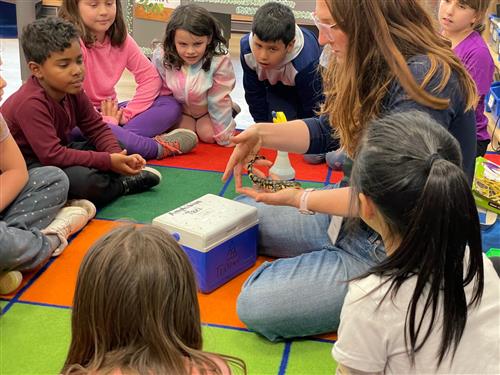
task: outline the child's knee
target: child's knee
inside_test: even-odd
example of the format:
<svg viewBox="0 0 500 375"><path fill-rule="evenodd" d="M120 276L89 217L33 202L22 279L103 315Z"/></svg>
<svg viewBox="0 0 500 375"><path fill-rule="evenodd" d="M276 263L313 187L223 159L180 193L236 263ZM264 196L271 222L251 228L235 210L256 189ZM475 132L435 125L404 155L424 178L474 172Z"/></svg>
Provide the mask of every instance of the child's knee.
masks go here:
<svg viewBox="0 0 500 375"><path fill-rule="evenodd" d="M69 190L69 181L68 177L63 170L57 167L51 166L45 166L43 167L34 168L29 171L30 179L29 177L29 182L35 189L39 190L50 189L50 190L62 193L65 199Z"/></svg>
<svg viewBox="0 0 500 375"><path fill-rule="evenodd" d="M200 140L205 143L215 143L214 134L212 126L211 120L206 118L209 116L205 116L205 117L197 121L196 126L196 132Z"/></svg>
<svg viewBox="0 0 500 375"><path fill-rule="evenodd" d="M210 134L197 133L200 140L205 143L215 143L214 136L213 138L213 134L214 133Z"/></svg>

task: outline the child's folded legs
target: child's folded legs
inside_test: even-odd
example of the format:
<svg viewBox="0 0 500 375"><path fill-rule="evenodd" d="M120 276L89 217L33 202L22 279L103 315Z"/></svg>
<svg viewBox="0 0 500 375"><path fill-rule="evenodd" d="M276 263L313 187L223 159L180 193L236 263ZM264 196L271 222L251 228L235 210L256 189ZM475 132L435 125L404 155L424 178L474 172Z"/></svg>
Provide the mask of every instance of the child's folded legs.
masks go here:
<svg viewBox="0 0 500 375"><path fill-rule="evenodd" d="M68 238L73 234L80 230L95 216L96 210L95 206L90 201L81 199L69 201L67 206L63 207L58 213L52 222L44 229L41 231L46 235L57 235L60 242L60 245L56 248L52 254L52 256L59 256L68 244Z"/></svg>

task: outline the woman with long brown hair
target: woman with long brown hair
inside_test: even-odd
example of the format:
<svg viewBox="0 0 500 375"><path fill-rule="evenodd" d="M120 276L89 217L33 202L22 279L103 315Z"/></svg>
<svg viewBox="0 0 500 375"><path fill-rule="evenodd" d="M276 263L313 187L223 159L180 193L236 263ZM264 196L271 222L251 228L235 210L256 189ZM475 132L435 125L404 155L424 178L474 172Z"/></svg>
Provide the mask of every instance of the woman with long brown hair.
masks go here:
<svg viewBox="0 0 500 375"><path fill-rule="evenodd" d="M239 359L202 352L202 338L199 306L197 298L194 273L187 256L174 239L164 230L151 226L139 226L129 225L115 229L96 242L85 256L79 271L72 314L72 339L62 374L138 374L162 375L167 374L204 375L231 375L229 364L233 364L245 373L245 364Z"/></svg>
<svg viewBox="0 0 500 375"><path fill-rule="evenodd" d="M263 147L298 153L321 153L333 147L343 148L351 158L355 158L360 137L370 121L390 113L417 110L426 112L457 139L463 156L463 168L470 181L473 175L476 140L473 107L477 99L474 83L450 48L449 43L434 29L432 20L417 0L317 0L313 17L319 30L319 42L324 45L328 44L332 52L328 68L324 78L325 100L320 118L291 121L283 125L256 124L232 139L236 146L226 168L224 180L234 171L237 190L263 203L247 198L241 200L259 207L260 250L262 254L284 258L263 265L252 274L245 284L238 299L238 314L247 326L271 340L322 333L337 329L343 300L347 290L347 280L358 276L385 258L385 250L377 233L362 224L349 229L329 215L356 216L350 203L350 187L315 191L287 189L274 193L264 193L241 186L241 174L246 162Z"/></svg>

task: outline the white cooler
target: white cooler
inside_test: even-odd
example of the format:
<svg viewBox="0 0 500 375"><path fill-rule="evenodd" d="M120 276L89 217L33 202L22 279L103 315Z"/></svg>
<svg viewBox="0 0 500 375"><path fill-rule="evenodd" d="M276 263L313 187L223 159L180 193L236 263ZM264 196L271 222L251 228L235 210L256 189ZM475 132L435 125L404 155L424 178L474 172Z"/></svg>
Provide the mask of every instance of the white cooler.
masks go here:
<svg viewBox="0 0 500 375"><path fill-rule="evenodd" d="M208 293L230 280L256 263L257 250L258 220L257 208L211 194L207 194L195 200L155 218L152 223L169 231L178 241L189 257L196 274L199 289L204 293Z"/></svg>

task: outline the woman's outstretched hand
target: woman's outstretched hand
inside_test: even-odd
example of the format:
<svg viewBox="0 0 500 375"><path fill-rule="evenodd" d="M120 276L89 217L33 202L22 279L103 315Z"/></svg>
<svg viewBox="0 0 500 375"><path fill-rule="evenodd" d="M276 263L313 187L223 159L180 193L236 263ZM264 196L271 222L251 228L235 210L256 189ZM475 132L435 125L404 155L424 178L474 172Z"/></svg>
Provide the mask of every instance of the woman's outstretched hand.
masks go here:
<svg viewBox="0 0 500 375"><path fill-rule="evenodd" d="M238 188L237 192L248 196L256 200L255 201L264 203L269 205L288 206L299 208L300 204L300 198L304 190L299 188L288 188L280 190L276 192L269 192L247 187L243 187L239 189Z"/></svg>
<svg viewBox="0 0 500 375"><path fill-rule="evenodd" d="M249 161L256 156L261 147L262 141L261 137L259 134L257 126L253 125L238 135L230 138L231 142L235 144L235 147L226 166L222 179L224 182L229 179L232 173L234 173L235 186L237 192L242 186L242 173Z"/></svg>

